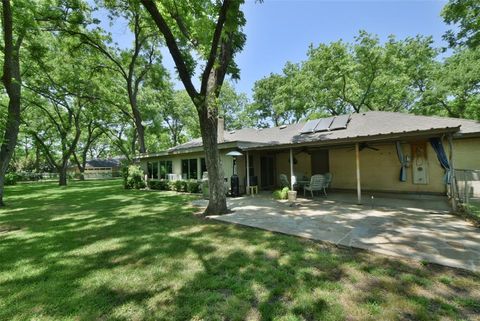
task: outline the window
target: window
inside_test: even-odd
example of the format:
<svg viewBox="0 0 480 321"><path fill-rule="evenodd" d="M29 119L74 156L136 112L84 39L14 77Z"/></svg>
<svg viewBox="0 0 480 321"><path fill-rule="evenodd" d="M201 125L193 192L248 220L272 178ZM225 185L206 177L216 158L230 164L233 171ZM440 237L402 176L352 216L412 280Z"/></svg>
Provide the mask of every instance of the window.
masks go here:
<svg viewBox="0 0 480 321"><path fill-rule="evenodd" d="M152 178L156 178L154 179L158 178L158 162L154 162L152 163L153 167L152 174Z"/></svg>
<svg viewBox="0 0 480 321"><path fill-rule="evenodd" d="M172 161L169 160L165 161L147 162L148 174L148 178L153 179L167 179L168 175L172 173L173 171Z"/></svg>
<svg viewBox="0 0 480 321"><path fill-rule="evenodd" d="M182 179L196 179L198 178L197 173L198 175L197 163L197 159L195 158L193 159L186 159L182 160Z"/></svg>
<svg viewBox="0 0 480 321"><path fill-rule="evenodd" d="M158 178L158 162L148 162L147 164L148 174L148 178Z"/></svg>
<svg viewBox="0 0 480 321"><path fill-rule="evenodd" d="M159 171L160 179L166 179L168 178L168 174L172 174L173 170L172 161L168 160L164 161L159 161Z"/></svg>
<svg viewBox="0 0 480 321"><path fill-rule="evenodd" d="M207 172L207 170L205 158L201 158L201 173L203 178L203 173Z"/></svg>
<svg viewBox="0 0 480 321"><path fill-rule="evenodd" d="M147 162L147 171L148 173L147 174L149 179L152 175L152 164L151 162Z"/></svg>

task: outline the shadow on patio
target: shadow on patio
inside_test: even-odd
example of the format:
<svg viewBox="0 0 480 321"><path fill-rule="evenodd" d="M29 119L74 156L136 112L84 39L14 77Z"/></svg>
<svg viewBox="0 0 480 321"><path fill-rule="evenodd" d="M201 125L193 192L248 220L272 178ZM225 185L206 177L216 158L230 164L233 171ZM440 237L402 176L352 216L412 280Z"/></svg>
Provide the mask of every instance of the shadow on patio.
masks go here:
<svg viewBox="0 0 480 321"><path fill-rule="evenodd" d="M317 240L330 242L339 245L364 249L388 255L397 256L475 271L480 271L480 240L479 229L448 212L448 205L443 197L417 195L408 197L390 198L388 194L378 194L365 205L355 205L355 196L347 193L333 193L327 197L315 197L314 199L300 198L293 204L286 201L274 201L270 195L264 194L254 197L229 198L229 207L233 210L232 214L214 217L214 219Z"/></svg>

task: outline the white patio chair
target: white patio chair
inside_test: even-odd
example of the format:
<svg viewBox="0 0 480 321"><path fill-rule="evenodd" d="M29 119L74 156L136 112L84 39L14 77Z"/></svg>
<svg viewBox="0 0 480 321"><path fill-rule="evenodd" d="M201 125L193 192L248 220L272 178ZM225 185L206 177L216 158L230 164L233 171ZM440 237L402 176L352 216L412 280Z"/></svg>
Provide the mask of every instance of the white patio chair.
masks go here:
<svg viewBox="0 0 480 321"><path fill-rule="evenodd" d="M304 187L304 196L306 195L306 191L309 190L311 193L313 199L314 194L312 193L315 191L323 191L326 197L327 195L325 189L326 187L325 182L326 184L326 180L324 175L313 175L311 178L310 183Z"/></svg>
<svg viewBox="0 0 480 321"><path fill-rule="evenodd" d="M332 180L332 174L328 172L324 174L325 180L325 186L324 191L326 196L326 192L325 189L329 188Z"/></svg>

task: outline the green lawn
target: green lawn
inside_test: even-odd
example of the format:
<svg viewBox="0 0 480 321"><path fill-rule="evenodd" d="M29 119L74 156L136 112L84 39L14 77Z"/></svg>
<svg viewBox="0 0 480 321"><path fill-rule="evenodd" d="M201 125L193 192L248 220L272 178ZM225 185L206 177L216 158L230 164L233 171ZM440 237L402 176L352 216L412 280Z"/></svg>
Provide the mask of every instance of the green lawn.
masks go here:
<svg viewBox="0 0 480 321"><path fill-rule="evenodd" d="M8 207L0 211L0 320L446 320L473 320L480 315L480 275L458 270L385 257L358 250L346 249L254 229L224 224L196 217L188 204L192 196L164 192L123 190L119 181L102 182L77 182L64 189L52 184L17 185L6 189Z"/></svg>

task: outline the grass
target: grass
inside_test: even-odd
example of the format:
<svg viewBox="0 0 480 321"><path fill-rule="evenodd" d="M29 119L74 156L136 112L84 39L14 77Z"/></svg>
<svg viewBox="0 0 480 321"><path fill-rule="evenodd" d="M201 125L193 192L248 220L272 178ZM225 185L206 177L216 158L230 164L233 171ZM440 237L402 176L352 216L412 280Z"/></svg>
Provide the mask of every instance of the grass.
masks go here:
<svg viewBox="0 0 480 321"><path fill-rule="evenodd" d="M64 189L50 183L9 186L5 193L10 206L0 210L0 320L293 320L475 320L480 315L480 275L454 269L390 258L358 250L346 249L255 229L219 223L192 215L195 210L188 205L193 196L164 192L122 190L119 181L76 182Z"/></svg>
<svg viewBox="0 0 480 321"><path fill-rule="evenodd" d="M459 214L466 219L478 227L480 227L480 202L477 200L473 201L471 201L469 205L464 205Z"/></svg>

